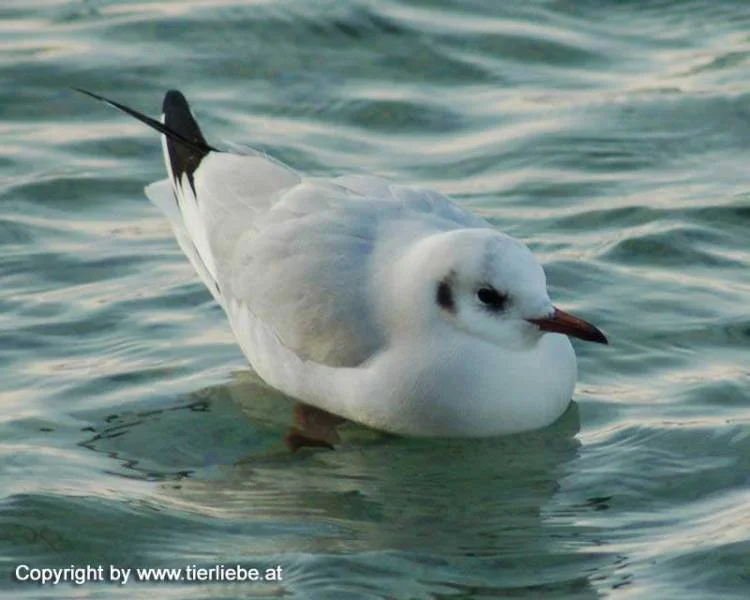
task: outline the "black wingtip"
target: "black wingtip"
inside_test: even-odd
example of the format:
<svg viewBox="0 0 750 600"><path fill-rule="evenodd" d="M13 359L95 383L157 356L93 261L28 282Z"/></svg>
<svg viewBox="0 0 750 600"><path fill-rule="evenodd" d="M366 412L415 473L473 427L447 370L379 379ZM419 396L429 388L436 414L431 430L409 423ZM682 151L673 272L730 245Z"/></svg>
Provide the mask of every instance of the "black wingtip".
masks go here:
<svg viewBox="0 0 750 600"><path fill-rule="evenodd" d="M187 176L189 183L194 187L193 178L195 172L207 154L213 150L207 143L191 111L187 100L179 90L169 90L165 95L162 106L165 127L176 132L183 138L189 141L190 145L178 143L171 139L167 139L167 149L173 176L177 182L182 180L183 175Z"/></svg>
<svg viewBox="0 0 750 600"><path fill-rule="evenodd" d="M104 102L108 102L108 100L107 99L92 92L78 87L72 86L71 89L78 92L93 98Z"/></svg>
<svg viewBox="0 0 750 600"><path fill-rule="evenodd" d="M166 123L162 123L120 103L90 91L73 86L73 90L105 103L133 117L166 136L170 140L203 155L209 152L219 150L207 144L198 128L198 137L187 136L171 127ZM165 97L165 103L168 96L176 101L176 105L182 104L194 124L187 102L180 92L172 90Z"/></svg>
<svg viewBox="0 0 750 600"><path fill-rule="evenodd" d="M166 92L163 100L162 107L163 111L165 112L169 110L190 110L187 100L181 91L176 89L171 89Z"/></svg>

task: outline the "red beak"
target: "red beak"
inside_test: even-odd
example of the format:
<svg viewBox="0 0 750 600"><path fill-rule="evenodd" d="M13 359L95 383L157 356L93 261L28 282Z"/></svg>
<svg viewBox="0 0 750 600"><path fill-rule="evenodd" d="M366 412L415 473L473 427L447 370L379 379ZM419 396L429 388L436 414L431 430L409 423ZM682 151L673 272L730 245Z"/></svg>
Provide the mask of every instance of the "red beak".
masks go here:
<svg viewBox="0 0 750 600"><path fill-rule="evenodd" d="M555 308L553 314L548 317L540 319L528 319L529 322L538 326L541 331L559 333L578 338L587 341L604 344L608 344L608 340L602 332L593 325L575 316Z"/></svg>

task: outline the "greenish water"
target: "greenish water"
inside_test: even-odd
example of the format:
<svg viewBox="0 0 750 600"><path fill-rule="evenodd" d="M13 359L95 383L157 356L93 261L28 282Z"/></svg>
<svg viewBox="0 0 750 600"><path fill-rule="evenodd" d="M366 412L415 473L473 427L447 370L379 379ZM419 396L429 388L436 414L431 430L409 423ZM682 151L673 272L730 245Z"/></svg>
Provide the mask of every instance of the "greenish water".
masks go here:
<svg viewBox="0 0 750 600"><path fill-rule="evenodd" d="M0 5L0 433L0 596L16 598L386 598L409 599L560 598L750 598L750 385L747 366L750 337L750 4L738 0L602 1L381 0L344 2L204 0L4 0ZM349 425L340 450L287 453L282 440L292 418L292 402L264 386L250 371L218 307L191 271L159 213L143 196L142 187L164 174L158 138L141 125L69 90L84 86L157 116L165 89L183 89L210 139L251 144L314 176L368 171L446 192L528 243L544 262L556 302L603 327L612 342L607 348L576 343L580 376L574 404L560 422L535 434L478 441L431 442L394 438ZM237 565L261 568L283 566L281 583L145 583L42 586L14 581L15 567Z"/></svg>

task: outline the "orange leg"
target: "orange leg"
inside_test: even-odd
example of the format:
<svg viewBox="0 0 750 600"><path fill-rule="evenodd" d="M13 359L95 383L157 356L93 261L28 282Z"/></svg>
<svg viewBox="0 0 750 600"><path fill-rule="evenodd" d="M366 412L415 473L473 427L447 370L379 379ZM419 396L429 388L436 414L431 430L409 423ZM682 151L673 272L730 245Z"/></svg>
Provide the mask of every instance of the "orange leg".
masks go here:
<svg viewBox="0 0 750 600"><path fill-rule="evenodd" d="M344 418L306 404L298 403L295 407L295 420L298 426L291 429L284 441L293 453L302 447L322 447L333 449L335 444L341 441L336 427L346 421Z"/></svg>

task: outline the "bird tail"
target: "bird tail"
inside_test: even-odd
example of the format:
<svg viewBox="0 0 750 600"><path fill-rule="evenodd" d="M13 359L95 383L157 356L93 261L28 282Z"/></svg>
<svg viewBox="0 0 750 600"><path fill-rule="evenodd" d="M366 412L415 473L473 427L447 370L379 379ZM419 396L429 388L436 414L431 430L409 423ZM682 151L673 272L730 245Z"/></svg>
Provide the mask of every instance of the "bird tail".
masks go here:
<svg viewBox="0 0 750 600"><path fill-rule="evenodd" d="M169 219L179 244L208 288L217 300L222 304L222 298L217 279L217 271L206 228L206 215L201 209L196 188L196 177L203 162L208 156L219 151L208 144L192 114L188 103L182 93L176 90L168 91L164 97L162 118L160 122L124 105L83 89L75 88L79 92L106 103L144 123L162 134L162 144L165 162L169 177L146 187L145 194Z"/></svg>

